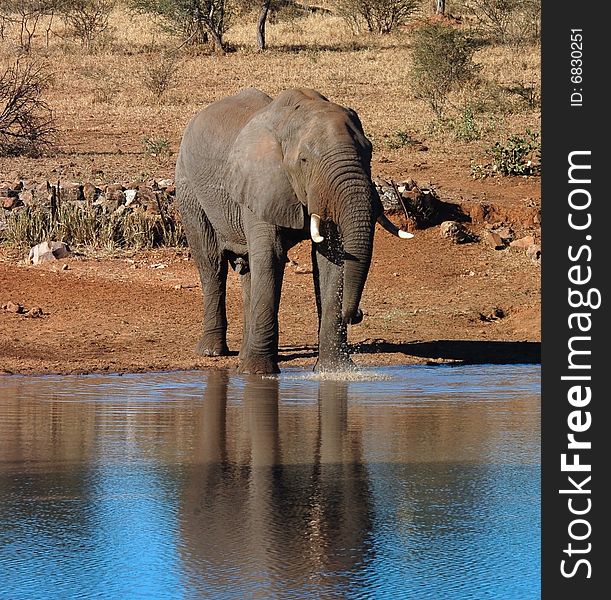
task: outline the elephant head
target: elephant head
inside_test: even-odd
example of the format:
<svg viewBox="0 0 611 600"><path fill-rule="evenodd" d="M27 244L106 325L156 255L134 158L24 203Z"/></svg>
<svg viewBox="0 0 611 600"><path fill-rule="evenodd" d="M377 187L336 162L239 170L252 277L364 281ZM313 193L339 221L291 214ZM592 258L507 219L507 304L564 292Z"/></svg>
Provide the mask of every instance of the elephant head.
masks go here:
<svg viewBox="0 0 611 600"><path fill-rule="evenodd" d="M411 237L407 232L400 231L384 217L381 202L371 179L370 165L372 148L356 112L331 102L317 92L307 89L285 91L257 113L240 132L229 155L230 183L232 196L263 220L282 227L300 230L308 228L319 253L325 255L330 262L340 266L342 275L338 285L341 298L341 320L343 324L358 322L361 316L359 303L371 261L374 230L376 220L398 236Z"/></svg>

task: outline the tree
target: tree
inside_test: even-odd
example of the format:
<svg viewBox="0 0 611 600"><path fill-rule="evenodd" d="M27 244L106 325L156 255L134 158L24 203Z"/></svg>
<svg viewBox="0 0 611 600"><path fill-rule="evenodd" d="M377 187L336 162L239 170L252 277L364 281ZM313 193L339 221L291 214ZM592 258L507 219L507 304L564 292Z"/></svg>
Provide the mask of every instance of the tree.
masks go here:
<svg viewBox="0 0 611 600"><path fill-rule="evenodd" d="M227 2L223 0L130 0L131 8L138 12L157 15L165 20L170 30L180 35L191 44L206 44L211 38L216 52L224 54L225 48L223 37L228 25Z"/></svg>
<svg viewBox="0 0 611 600"><path fill-rule="evenodd" d="M16 24L18 25L20 34L20 48L26 52L30 50L33 38L42 18L46 16L52 16L58 4L58 0L0 0L0 21Z"/></svg>
<svg viewBox="0 0 611 600"><path fill-rule="evenodd" d="M261 0L261 5L259 14L257 22L257 45L260 50L265 50L266 46L265 30L268 14L271 6L272 0Z"/></svg>
<svg viewBox="0 0 611 600"><path fill-rule="evenodd" d="M357 32L361 27L361 23L365 24L368 31L382 34L386 34L406 23L409 17L418 6L418 0L335 0L338 12L352 27Z"/></svg>
<svg viewBox="0 0 611 600"><path fill-rule="evenodd" d="M0 72L0 156L25 154L36 156L40 154L42 150L50 145L56 132L51 109L43 99L42 94L49 84L50 76L42 63L18 60L7 68L4 72Z"/></svg>

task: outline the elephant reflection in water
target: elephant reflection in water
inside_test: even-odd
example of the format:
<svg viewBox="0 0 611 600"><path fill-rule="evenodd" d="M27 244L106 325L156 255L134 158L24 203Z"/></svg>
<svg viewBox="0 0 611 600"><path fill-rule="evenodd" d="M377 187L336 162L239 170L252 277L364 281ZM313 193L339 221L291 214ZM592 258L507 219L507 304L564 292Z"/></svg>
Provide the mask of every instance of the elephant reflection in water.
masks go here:
<svg viewBox="0 0 611 600"><path fill-rule="evenodd" d="M363 471L360 440L347 429L347 382L321 381L318 397L318 411L311 410L312 423L309 432L284 414L280 418L278 379L247 379L242 406L227 407L228 376L223 372L210 373L197 428L194 463L183 486L181 535L184 560L196 588L218 586L218 591L241 585L271 586L270 593L278 593L286 586L316 585L318 590L342 585L367 557L367 537L371 531L371 512L367 479ZM239 426L235 419L242 419L242 441L228 433Z"/></svg>

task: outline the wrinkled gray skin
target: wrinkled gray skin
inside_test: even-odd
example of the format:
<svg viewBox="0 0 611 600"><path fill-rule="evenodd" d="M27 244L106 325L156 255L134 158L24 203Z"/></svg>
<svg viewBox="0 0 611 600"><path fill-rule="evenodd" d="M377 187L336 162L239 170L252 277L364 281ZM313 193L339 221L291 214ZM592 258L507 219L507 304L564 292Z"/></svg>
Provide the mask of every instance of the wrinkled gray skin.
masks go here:
<svg viewBox="0 0 611 600"><path fill-rule="evenodd" d="M228 264L241 274L244 303L244 326L239 369L245 373L278 373L278 312L282 280L288 249L309 236L309 214L320 214L323 242L312 245L314 281L319 321L319 353L317 370L337 370L351 364L347 346L347 325L362 319L359 303L371 261L374 226L382 208L370 175L371 148L356 112L333 103L311 89L287 90L274 99L255 89L248 89L212 104L196 115L186 127L176 165L176 187L177 199L188 241L199 271L204 297L204 329L196 350L202 355L227 355L226 280Z"/></svg>

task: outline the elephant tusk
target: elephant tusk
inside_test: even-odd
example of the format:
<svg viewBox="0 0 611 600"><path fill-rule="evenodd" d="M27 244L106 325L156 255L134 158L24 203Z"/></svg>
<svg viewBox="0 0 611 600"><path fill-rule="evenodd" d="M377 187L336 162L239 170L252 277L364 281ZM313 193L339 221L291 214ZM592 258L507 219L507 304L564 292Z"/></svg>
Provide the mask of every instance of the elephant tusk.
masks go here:
<svg viewBox="0 0 611 600"><path fill-rule="evenodd" d="M386 230L390 233L400 238L405 239L409 239L414 237L413 234L399 228L393 223L383 214L377 218L378 223Z"/></svg>
<svg viewBox="0 0 611 600"><path fill-rule="evenodd" d="M323 242L324 238L320 233L320 216L316 214L312 213L310 223L310 232L313 242L318 243Z"/></svg>

